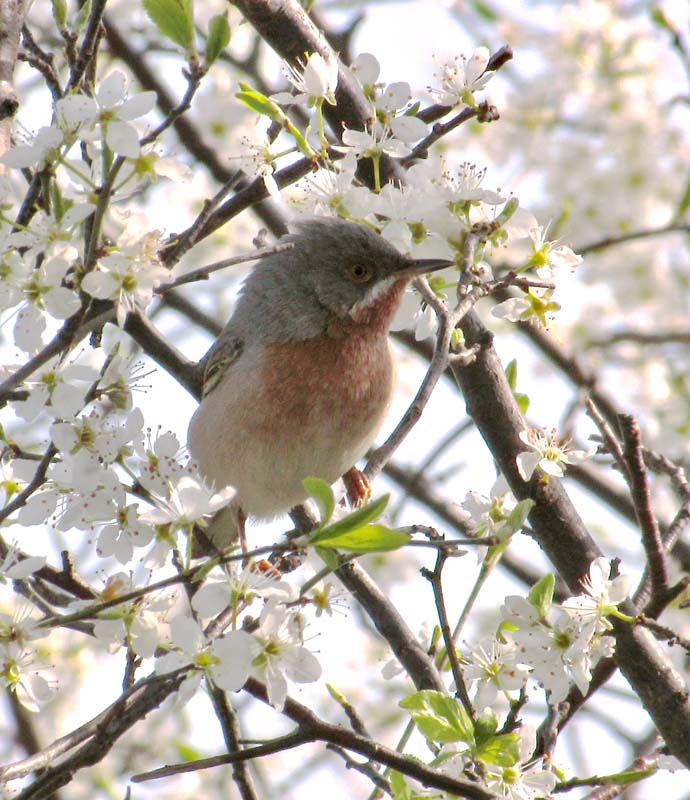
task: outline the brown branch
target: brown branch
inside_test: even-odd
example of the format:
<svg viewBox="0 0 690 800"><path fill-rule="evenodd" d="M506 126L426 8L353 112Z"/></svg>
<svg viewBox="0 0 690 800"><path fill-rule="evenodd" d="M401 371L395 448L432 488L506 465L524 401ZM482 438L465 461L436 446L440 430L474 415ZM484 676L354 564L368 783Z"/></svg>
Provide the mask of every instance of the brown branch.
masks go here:
<svg viewBox="0 0 690 800"><path fill-rule="evenodd" d="M690 343L690 331L684 330L677 330L657 331L651 332L631 330L620 330L605 337L588 339L587 346L597 348L605 348L623 342L632 342L650 346L679 343L684 344Z"/></svg>
<svg viewBox="0 0 690 800"><path fill-rule="evenodd" d="M582 256L633 241L637 241L652 237L661 236L671 233L690 233L690 224L684 223L672 223L667 225L656 228L634 231L616 236L605 237L599 240L574 248L576 252Z"/></svg>
<svg viewBox="0 0 690 800"><path fill-rule="evenodd" d="M529 483L524 483L518 474L515 459L522 448L519 433L526 427L506 379L504 371L491 342L491 336L473 311L461 323L467 344L479 344L481 349L475 363L465 366L451 365L465 396L468 409L518 500L531 497L535 503L529 518L536 537L549 558L574 592L579 592L581 578L587 574L591 561L600 555L600 551L588 533L560 482L552 479L545 485L536 474ZM618 664L662 734L674 755L690 767L690 702L684 680L649 631L618 622L614 628L617 641L616 657ZM627 603L622 610L634 616L633 604Z"/></svg>
<svg viewBox="0 0 690 800"><path fill-rule="evenodd" d="M163 284L155 289L154 293L161 295L165 294L172 289L182 285L208 279L212 273L240 264L261 259L294 248L294 243L286 242L259 249L253 252L243 254L209 264L185 273L169 283Z"/></svg>
<svg viewBox="0 0 690 800"><path fill-rule="evenodd" d="M339 567L335 573L342 583L365 610L370 619L402 665L418 690L429 689L445 692L445 685L435 666L433 661L412 633L404 620L388 597L374 582L361 566L354 560Z"/></svg>
<svg viewBox="0 0 690 800"><path fill-rule="evenodd" d="M185 671L163 675L156 675L141 680L98 715L66 736L62 737L29 758L0 768L0 780L7 781L38 771L42 771L40 775L20 793L14 797L18 800L40 800L71 781L76 770L99 762L121 736L177 689L185 676ZM56 765L56 758L83 744L80 749Z"/></svg>
<svg viewBox="0 0 690 800"><path fill-rule="evenodd" d="M40 48L35 41L29 28L25 25L22 30L22 37L23 51L19 53L19 59L25 61L31 66L39 72L45 81L54 102L62 98L63 94L57 73L54 67L54 61L52 53L49 53Z"/></svg>
<svg viewBox="0 0 690 800"><path fill-rule="evenodd" d="M397 426L386 441L369 456L364 472L370 480L376 476L419 420L437 383L449 365L449 351L452 334L457 324L470 310L482 293L478 287L471 290L469 294L451 311L444 306L440 309L439 324L434 352L426 374L413 400Z"/></svg>
<svg viewBox="0 0 690 800"><path fill-rule="evenodd" d="M653 607L665 605L668 588L668 572L664 548L656 518L653 511L647 474L643 459L641 433L638 422L629 414L620 414L619 423L624 445L624 454L628 469L626 476L629 482L631 494L642 536L642 542L646 555L651 581L651 595L650 602Z"/></svg>
<svg viewBox="0 0 690 800"><path fill-rule="evenodd" d="M143 53L135 51L108 14L104 19L107 39L115 55L125 63L145 89L155 91L159 107L164 115L171 114L178 105L159 76L160 72L147 64ZM172 126L182 144L198 163L203 164L220 184L226 184L237 179L240 187L247 186L247 181L238 170L229 167L218 155L215 149L204 142L202 131L194 125L187 115L182 114L176 117ZM273 203L266 201L267 195L264 195L254 209L268 229L277 235L285 229L284 219Z"/></svg>
<svg viewBox="0 0 690 800"><path fill-rule="evenodd" d="M238 718L234 710L231 706L226 693L214 685L210 692L216 714L220 722L228 753L241 752L241 738ZM259 795L257 793L247 766L246 760L238 759L232 763L232 769L233 779L237 787L242 800L258 800Z"/></svg>
<svg viewBox="0 0 690 800"><path fill-rule="evenodd" d="M339 726L327 723L320 719L307 707L298 703L293 698L287 698L283 714L297 724L302 732L311 736L315 740L324 741L357 753L420 781L424 786L444 790L456 796L480 800L495 800L496 796L476 783L451 778L438 770L428 767L417 760L403 755L369 739ZM264 703L269 703L265 686L251 677L245 686L245 690Z"/></svg>
<svg viewBox="0 0 690 800"><path fill-rule="evenodd" d="M471 720L476 721L476 712L470 699L464 679L463 671L458 658L457 651L447 612L442 582L442 572L449 553L441 548L437 555L435 566L433 570L422 569L422 576L429 580L433 592L435 605L448 660L450 664L455 686L455 692Z"/></svg>
<svg viewBox="0 0 690 800"><path fill-rule="evenodd" d="M433 127L430 133L418 143L417 143L409 154L400 160L401 165L406 167L412 164L420 158L427 158L429 149L442 138L464 123L477 117L479 112L469 107L464 107L454 118L444 123L437 122Z"/></svg>
<svg viewBox="0 0 690 800"><path fill-rule="evenodd" d="M130 312L125 319L124 329L139 345L146 354L178 380L181 385L195 398L199 399L201 395L201 376L195 362L188 359L170 343L162 337L147 317L138 312Z"/></svg>
<svg viewBox="0 0 690 800"><path fill-rule="evenodd" d="M97 42L102 32L101 30L102 20L107 0L93 0L81 44L76 54L76 59L72 66L66 92L72 89L78 89L97 52Z"/></svg>
<svg viewBox="0 0 690 800"><path fill-rule="evenodd" d="M270 196L262 178L255 178L213 212L197 234L198 241L208 236L238 214ZM302 159L278 171L273 176L280 189L292 184L309 173L313 170L313 162L309 159ZM177 259L176 247L174 245L165 256L166 262ZM281 234L287 230L284 222L277 232ZM186 231L176 237L180 240L185 240Z"/></svg>

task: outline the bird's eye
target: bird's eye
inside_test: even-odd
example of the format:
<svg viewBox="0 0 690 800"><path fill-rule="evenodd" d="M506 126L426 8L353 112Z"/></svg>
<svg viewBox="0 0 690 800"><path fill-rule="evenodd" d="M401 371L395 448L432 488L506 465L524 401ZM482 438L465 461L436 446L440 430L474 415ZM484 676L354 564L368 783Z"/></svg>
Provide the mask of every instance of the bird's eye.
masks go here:
<svg viewBox="0 0 690 800"><path fill-rule="evenodd" d="M354 283L364 283L369 281L372 276L372 272L369 266L363 263L357 263L350 265L347 269L347 275Z"/></svg>

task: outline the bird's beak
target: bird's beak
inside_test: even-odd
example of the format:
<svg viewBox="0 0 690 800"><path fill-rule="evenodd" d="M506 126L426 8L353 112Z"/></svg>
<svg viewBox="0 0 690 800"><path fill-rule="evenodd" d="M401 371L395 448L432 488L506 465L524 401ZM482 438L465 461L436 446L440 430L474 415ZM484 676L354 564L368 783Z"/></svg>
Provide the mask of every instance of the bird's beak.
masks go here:
<svg viewBox="0 0 690 800"><path fill-rule="evenodd" d="M411 259L403 267L400 271L412 278L428 273L437 271L454 266L454 262L446 259Z"/></svg>
<svg viewBox="0 0 690 800"><path fill-rule="evenodd" d="M415 258L410 265L410 275L414 277L418 275L426 275L427 272L437 272L441 269L445 269L448 267L455 267L455 262L443 258Z"/></svg>

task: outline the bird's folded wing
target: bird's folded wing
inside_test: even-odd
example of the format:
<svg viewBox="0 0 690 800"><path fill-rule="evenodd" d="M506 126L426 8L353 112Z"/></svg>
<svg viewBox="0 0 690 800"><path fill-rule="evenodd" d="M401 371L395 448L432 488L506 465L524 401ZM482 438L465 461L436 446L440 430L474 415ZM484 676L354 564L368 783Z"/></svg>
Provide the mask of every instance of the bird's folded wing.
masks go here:
<svg viewBox="0 0 690 800"><path fill-rule="evenodd" d="M207 396L222 380L229 366L239 358L243 351L244 343L240 337L222 334L215 344L203 358L200 366L203 370L203 397Z"/></svg>

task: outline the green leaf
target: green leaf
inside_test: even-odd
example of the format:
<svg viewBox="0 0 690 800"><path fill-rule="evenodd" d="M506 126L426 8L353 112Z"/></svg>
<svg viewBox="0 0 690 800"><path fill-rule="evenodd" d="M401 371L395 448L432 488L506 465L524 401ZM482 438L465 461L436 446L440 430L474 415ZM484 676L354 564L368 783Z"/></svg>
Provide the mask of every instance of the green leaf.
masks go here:
<svg viewBox="0 0 690 800"><path fill-rule="evenodd" d="M208 34L206 44L205 60L207 65L212 64L229 44L231 34L227 14L220 14L210 18Z"/></svg>
<svg viewBox="0 0 690 800"><path fill-rule="evenodd" d="M192 583L202 583L208 575L219 563L219 558L207 558L191 575Z"/></svg>
<svg viewBox="0 0 690 800"><path fill-rule="evenodd" d="M333 550L325 548L316 547L315 550L318 555L322 558L327 567L334 571L340 566L340 559L337 553Z"/></svg>
<svg viewBox="0 0 690 800"><path fill-rule="evenodd" d="M506 522L512 532L517 532L523 527L528 516L535 504L535 502L529 498L522 501L518 502L509 515Z"/></svg>
<svg viewBox="0 0 690 800"><path fill-rule="evenodd" d="M514 392L514 398L522 414L526 414L529 408L530 402L529 396L527 394Z"/></svg>
<svg viewBox="0 0 690 800"><path fill-rule="evenodd" d="M394 800L411 800L412 795L403 775L397 771L393 770L390 775L390 785L393 795Z"/></svg>
<svg viewBox="0 0 690 800"><path fill-rule="evenodd" d="M245 83L240 82L241 91L234 96L256 113L269 117L272 121L277 122L292 135L300 152L309 158L315 157L315 152L304 136L296 127L278 105L265 95Z"/></svg>
<svg viewBox="0 0 690 800"><path fill-rule="evenodd" d="M396 549L409 543L411 537L409 533L393 530L382 525L368 524L355 529L328 536L323 538L319 535L317 540L319 548L333 548L346 551L363 553L387 551Z"/></svg>
<svg viewBox="0 0 690 800"><path fill-rule="evenodd" d="M473 3L474 8L478 15L488 22L496 22L499 18L495 11L487 3L476 0Z"/></svg>
<svg viewBox="0 0 690 800"><path fill-rule="evenodd" d="M66 0L52 0L52 14L58 29L63 30L66 28L67 13Z"/></svg>
<svg viewBox="0 0 690 800"><path fill-rule="evenodd" d="M143 0L143 6L152 21L163 35L181 47L187 52L194 52L193 0Z"/></svg>
<svg viewBox="0 0 690 800"><path fill-rule="evenodd" d="M652 768L640 770L627 770L617 773L604 776L597 776L597 783L604 785L629 785L640 781L656 773L657 769Z"/></svg>
<svg viewBox="0 0 690 800"><path fill-rule="evenodd" d="M301 481L309 496L313 498L319 507L321 527L326 525L331 518L335 507L335 500L333 492L330 486L324 480L314 477L308 477Z"/></svg>
<svg viewBox="0 0 690 800"><path fill-rule="evenodd" d="M498 765L504 767L510 767L518 763L520 756L520 746L518 733L510 733L492 737L481 745L475 752L476 759L485 763Z"/></svg>
<svg viewBox="0 0 690 800"><path fill-rule="evenodd" d="M324 528L316 532L312 538L311 543L321 543L321 540L331 538L364 526L376 519L382 514L388 502L390 495L387 494L371 502L362 508L355 511L347 516Z"/></svg>
<svg viewBox="0 0 690 800"><path fill-rule="evenodd" d="M519 206L519 200L513 196L507 202L498 216L495 221L498 225L503 226L513 215L517 210Z"/></svg>
<svg viewBox="0 0 690 800"><path fill-rule="evenodd" d="M528 597L529 602L537 609L541 618L545 618L552 604L555 585L555 579L554 575L549 573L537 582L530 591Z"/></svg>
<svg viewBox="0 0 690 800"><path fill-rule="evenodd" d="M235 96L249 108L259 114L264 116L268 116L272 121L281 121L284 116L284 114L277 104L264 94L254 89L248 84L241 82L239 84L242 91L238 92Z"/></svg>
<svg viewBox="0 0 690 800"><path fill-rule="evenodd" d="M517 363L516 359L512 359L507 365L505 369L505 375L509 385L510 389L514 392L516 388L517 382Z"/></svg>
<svg viewBox="0 0 690 800"><path fill-rule="evenodd" d="M390 774L389 780L392 792L393 800L428 800L429 795L424 789L422 794L407 785L405 777L399 772L392 770Z"/></svg>
<svg viewBox="0 0 690 800"><path fill-rule="evenodd" d="M76 33L80 33L83 29L91 15L91 0L86 0L82 6L80 7L77 19Z"/></svg>
<svg viewBox="0 0 690 800"><path fill-rule="evenodd" d="M679 204L677 212L677 216L680 217L684 215L686 211L690 208L690 180L686 184L684 192Z"/></svg>
<svg viewBox="0 0 690 800"><path fill-rule="evenodd" d="M476 722L474 728L475 729L474 738L476 743L480 748L486 742L493 738L498 725L498 720L495 714L490 708L486 708Z"/></svg>
<svg viewBox="0 0 690 800"><path fill-rule="evenodd" d="M432 690L423 690L409 696L400 702L400 706L409 711L419 729L426 738L435 742L444 743L459 741L474 744L474 733L472 720L456 699Z"/></svg>
<svg viewBox="0 0 690 800"><path fill-rule="evenodd" d="M202 757L202 752L192 745L182 741L177 741L175 744L178 756L182 761L195 761Z"/></svg>
<svg viewBox="0 0 690 800"><path fill-rule="evenodd" d="M505 369L505 375L512 393L520 410L524 415L527 411L530 403L529 396L522 393L516 392L517 382L517 360L513 358L507 365Z"/></svg>

